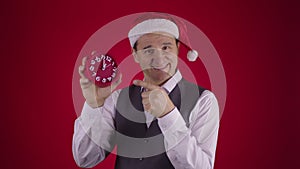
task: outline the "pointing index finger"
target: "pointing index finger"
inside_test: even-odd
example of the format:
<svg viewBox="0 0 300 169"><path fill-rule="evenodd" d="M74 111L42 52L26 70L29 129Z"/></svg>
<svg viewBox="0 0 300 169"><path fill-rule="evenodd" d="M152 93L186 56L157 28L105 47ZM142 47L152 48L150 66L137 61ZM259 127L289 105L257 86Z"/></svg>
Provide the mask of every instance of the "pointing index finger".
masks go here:
<svg viewBox="0 0 300 169"><path fill-rule="evenodd" d="M153 90L159 88L159 87L150 83L139 80L134 80L133 83L134 85L139 86L145 88L149 90Z"/></svg>

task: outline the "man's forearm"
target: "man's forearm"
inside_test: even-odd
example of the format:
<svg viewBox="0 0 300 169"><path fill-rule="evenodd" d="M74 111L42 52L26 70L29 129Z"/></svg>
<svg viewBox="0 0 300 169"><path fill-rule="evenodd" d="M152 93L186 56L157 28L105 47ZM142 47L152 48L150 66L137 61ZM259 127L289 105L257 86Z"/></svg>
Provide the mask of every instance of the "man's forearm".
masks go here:
<svg viewBox="0 0 300 169"><path fill-rule="evenodd" d="M72 148L73 156L76 163L79 167L88 168L93 167L103 160L105 159L105 154L104 150L100 148L97 144L93 142L89 135L86 133L90 131L85 131L82 127L79 121L79 119L78 118L75 122L73 139Z"/></svg>
<svg viewBox="0 0 300 169"><path fill-rule="evenodd" d="M78 166L85 167L92 167L100 162L105 159L105 152L109 152L113 149L114 145L114 131L113 120L109 111L111 111L103 108L103 107L95 109L91 107L85 102L81 115L76 120L75 122L73 140L73 155L76 162Z"/></svg>
<svg viewBox="0 0 300 169"><path fill-rule="evenodd" d="M219 111L217 102L213 94L209 92L204 92L191 114L190 123L189 129L177 108L167 115L159 120L159 125L164 135L165 140L165 144L168 156L175 168L186 168L193 169L204 168L213 169L216 148L219 124Z"/></svg>

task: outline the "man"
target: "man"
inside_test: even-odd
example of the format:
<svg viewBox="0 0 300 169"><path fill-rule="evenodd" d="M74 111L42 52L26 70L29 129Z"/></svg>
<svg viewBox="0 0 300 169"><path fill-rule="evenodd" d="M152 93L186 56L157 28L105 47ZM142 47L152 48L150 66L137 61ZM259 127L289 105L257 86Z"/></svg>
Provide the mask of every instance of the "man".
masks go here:
<svg viewBox="0 0 300 169"><path fill-rule="evenodd" d="M116 145L117 147L117 156L115 168L120 169L133 169L137 168L150 169L188 168L192 169L212 169L214 165L215 154L219 123L219 111L217 101L213 93L183 79L181 73L177 68L181 29L172 18L162 16L150 18L144 18L131 29L128 35L133 52L134 61L139 64L144 74L144 80L135 80L131 86L112 92L121 82L121 75L111 86L104 88L97 87L88 80L84 73L86 62L84 57L82 64L79 68L80 82L83 94L86 100L81 114L75 122L73 141L73 153L76 163L81 167L92 167L103 161Z"/></svg>

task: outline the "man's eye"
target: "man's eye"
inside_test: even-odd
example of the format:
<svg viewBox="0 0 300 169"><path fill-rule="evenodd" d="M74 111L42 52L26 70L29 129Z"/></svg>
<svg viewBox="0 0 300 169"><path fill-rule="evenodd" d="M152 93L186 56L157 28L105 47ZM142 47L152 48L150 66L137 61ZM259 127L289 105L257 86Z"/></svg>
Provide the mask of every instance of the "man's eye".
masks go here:
<svg viewBox="0 0 300 169"><path fill-rule="evenodd" d="M144 54L153 54L154 53L154 49L146 49L145 51L144 49Z"/></svg>
<svg viewBox="0 0 300 169"><path fill-rule="evenodd" d="M168 46L164 46L163 45L162 50L168 50L172 47Z"/></svg>

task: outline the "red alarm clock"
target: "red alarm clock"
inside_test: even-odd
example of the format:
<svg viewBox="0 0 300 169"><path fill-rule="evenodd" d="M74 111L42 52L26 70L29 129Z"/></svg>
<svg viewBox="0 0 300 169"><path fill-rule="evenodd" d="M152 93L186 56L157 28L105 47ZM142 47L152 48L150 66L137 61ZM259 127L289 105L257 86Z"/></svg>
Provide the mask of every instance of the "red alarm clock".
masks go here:
<svg viewBox="0 0 300 169"><path fill-rule="evenodd" d="M111 56L100 54L97 52L95 51L90 54L92 55L88 57L86 63L86 76L99 87L105 87L109 86L116 77L118 72L117 66L117 62Z"/></svg>

